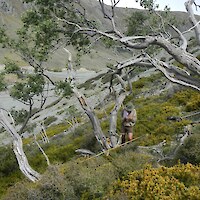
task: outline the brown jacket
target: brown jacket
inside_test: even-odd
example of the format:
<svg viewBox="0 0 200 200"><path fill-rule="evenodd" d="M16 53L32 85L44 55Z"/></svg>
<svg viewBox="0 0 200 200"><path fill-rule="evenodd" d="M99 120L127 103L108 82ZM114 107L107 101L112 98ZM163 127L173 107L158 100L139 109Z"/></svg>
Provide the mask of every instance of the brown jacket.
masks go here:
<svg viewBox="0 0 200 200"><path fill-rule="evenodd" d="M137 114L135 109L134 109L130 112L128 112L128 111L124 109L122 112L122 122L123 126L127 126L125 127L129 126L133 126L136 122L137 118Z"/></svg>

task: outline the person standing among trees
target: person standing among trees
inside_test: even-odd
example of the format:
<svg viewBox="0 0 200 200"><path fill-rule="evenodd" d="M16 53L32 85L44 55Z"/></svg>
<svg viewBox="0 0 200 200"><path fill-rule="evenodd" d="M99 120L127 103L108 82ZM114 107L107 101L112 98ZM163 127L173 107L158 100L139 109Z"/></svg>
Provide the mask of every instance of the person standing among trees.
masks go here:
<svg viewBox="0 0 200 200"><path fill-rule="evenodd" d="M122 126L121 130L122 138L122 144L125 143L126 139L126 134L128 134L128 139L130 142L133 138L133 126L135 125L137 118L137 114L135 109L132 103L130 102L126 104L124 109L122 111Z"/></svg>

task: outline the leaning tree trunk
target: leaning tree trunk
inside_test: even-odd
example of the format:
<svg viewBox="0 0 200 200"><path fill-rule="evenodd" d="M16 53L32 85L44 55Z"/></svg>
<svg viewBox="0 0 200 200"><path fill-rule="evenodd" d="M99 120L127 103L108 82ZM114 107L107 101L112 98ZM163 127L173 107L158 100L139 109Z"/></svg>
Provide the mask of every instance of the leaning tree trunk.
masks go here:
<svg viewBox="0 0 200 200"><path fill-rule="evenodd" d="M17 132L14 127L8 120L3 113L3 111L1 108L0 117L0 122L2 125L11 136L13 140L13 150L16 156L19 166L20 169L23 174L30 180L34 182L39 180L41 176L39 173L32 169L28 162L28 160L25 154L23 149L23 145L22 140L20 136Z"/></svg>
<svg viewBox="0 0 200 200"><path fill-rule="evenodd" d="M101 128L100 123L98 119L91 108L90 107L86 100L86 99L83 94L80 93L76 87L77 86L73 86L72 89L77 98L78 99L81 106L82 107L89 118L92 124L94 132L94 134L97 140L101 145L103 150L106 150L110 148L110 146L107 141L105 136Z"/></svg>
<svg viewBox="0 0 200 200"><path fill-rule="evenodd" d="M76 86L74 79L74 74L72 62L72 57L70 52L65 48L64 49L68 54L68 77L66 80L70 85L72 90L79 102L82 108L89 118L92 124L94 132L94 134L97 140L100 144L102 148L103 151L109 149L110 147L109 143L107 141L106 137L103 132L101 128L100 123L93 110L87 102L87 101L84 95L80 92Z"/></svg>

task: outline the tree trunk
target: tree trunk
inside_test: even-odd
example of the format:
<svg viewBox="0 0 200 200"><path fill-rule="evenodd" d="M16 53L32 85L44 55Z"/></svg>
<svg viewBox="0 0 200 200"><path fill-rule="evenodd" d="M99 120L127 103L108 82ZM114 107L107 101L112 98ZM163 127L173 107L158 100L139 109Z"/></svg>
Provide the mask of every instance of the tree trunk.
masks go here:
<svg viewBox="0 0 200 200"><path fill-rule="evenodd" d="M106 150L110 148L110 147L103 132L102 131L98 118L96 116L93 112L89 105L87 104L86 99L83 94L82 95L74 85L72 89L73 91L80 103L81 107L82 107L89 118L92 124L94 132L94 134L97 140L101 145L103 150Z"/></svg>
<svg viewBox="0 0 200 200"><path fill-rule="evenodd" d="M194 0L189 0L185 2L185 6L188 14L189 15L189 19L193 26L195 31L196 37L198 44L199 46L200 44L200 27L199 23L196 19L193 11L192 5L194 4Z"/></svg>
<svg viewBox="0 0 200 200"><path fill-rule="evenodd" d="M116 147L119 142L119 140L117 138L117 114L124 100L127 95L128 94L124 93L122 94L117 98L115 106L111 113L110 121L110 125L109 132L110 136L111 144L113 148Z"/></svg>
<svg viewBox="0 0 200 200"><path fill-rule="evenodd" d="M70 52L65 47L64 49L68 54L68 77L66 80L70 85L72 89L73 92L79 101L79 102L85 113L86 113L90 120L92 124L94 132L94 134L97 140L101 145L103 151L109 149L110 147L103 132L101 128L100 123L98 119L92 109L87 102L87 101L84 95L80 92L76 86L74 79L74 74L72 62L72 56Z"/></svg>
<svg viewBox="0 0 200 200"><path fill-rule="evenodd" d="M23 149L23 145L22 140L20 136L17 132L14 127L8 120L3 113L3 111L1 108L0 117L0 122L2 125L11 136L13 139L13 150L16 156L19 166L20 169L23 174L30 180L34 182L39 180L41 176L39 173L32 169L28 162L28 160L25 154Z"/></svg>

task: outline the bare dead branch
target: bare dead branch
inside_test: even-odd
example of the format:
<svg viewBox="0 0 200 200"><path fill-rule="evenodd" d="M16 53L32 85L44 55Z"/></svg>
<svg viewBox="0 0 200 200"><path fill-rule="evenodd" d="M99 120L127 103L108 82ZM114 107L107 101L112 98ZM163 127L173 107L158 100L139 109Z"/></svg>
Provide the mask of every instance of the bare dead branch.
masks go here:
<svg viewBox="0 0 200 200"><path fill-rule="evenodd" d="M171 27L178 33L180 38L182 42L181 46L179 47L186 51L187 47L187 40L186 39L180 31L181 30L179 30L174 26L170 24Z"/></svg>

